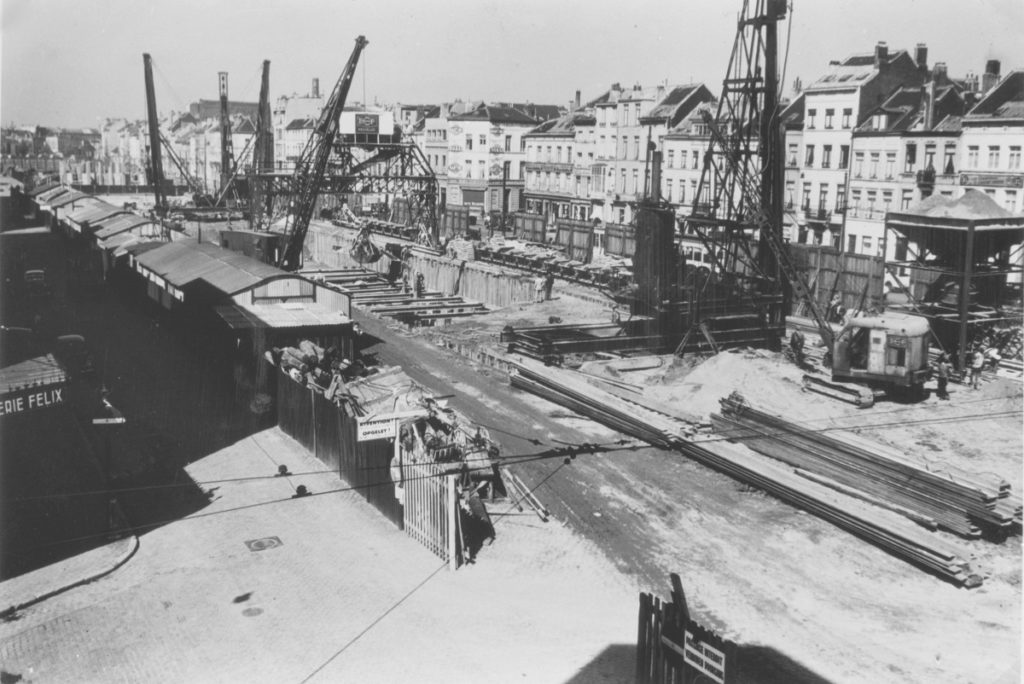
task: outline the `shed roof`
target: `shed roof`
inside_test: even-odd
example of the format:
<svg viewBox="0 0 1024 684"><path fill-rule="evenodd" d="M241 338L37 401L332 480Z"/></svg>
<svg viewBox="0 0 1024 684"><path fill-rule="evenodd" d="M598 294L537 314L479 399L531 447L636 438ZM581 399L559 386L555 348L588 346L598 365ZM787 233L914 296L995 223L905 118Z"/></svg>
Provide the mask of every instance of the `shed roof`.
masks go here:
<svg viewBox="0 0 1024 684"><path fill-rule="evenodd" d="M96 237L102 240L124 232L129 231L139 226L150 223L155 223L150 219L145 218L132 214L119 214L90 224Z"/></svg>
<svg viewBox="0 0 1024 684"><path fill-rule="evenodd" d="M138 255L137 260L141 265L179 288L200 279L227 294L232 295L245 290L273 277L284 276L300 277L233 251L222 248L214 243L206 242L199 243L191 239L168 243Z"/></svg>
<svg viewBox="0 0 1024 684"><path fill-rule="evenodd" d="M5 367L0 368L0 393L12 392L28 388L62 383L66 382L66 374L52 354L48 354Z"/></svg>
<svg viewBox="0 0 1024 684"><path fill-rule="evenodd" d="M82 192L75 190L71 190L70 192L57 198L57 199L48 202L51 208L59 208L85 198L97 200L87 193Z"/></svg>
<svg viewBox="0 0 1024 684"><path fill-rule="evenodd" d="M262 304L238 303L214 307L216 313L233 329L318 327L333 326L350 323L350 319L344 313L323 304L305 302L303 303L266 303Z"/></svg>
<svg viewBox="0 0 1024 684"><path fill-rule="evenodd" d="M105 202L100 201L100 203L82 207L70 213L66 218L74 223L79 224L86 222L93 223L117 214L129 213L121 207L116 207Z"/></svg>
<svg viewBox="0 0 1024 684"><path fill-rule="evenodd" d="M58 186L45 191L35 196L36 203L49 203L51 200L71 191L70 189L63 186Z"/></svg>
<svg viewBox="0 0 1024 684"><path fill-rule="evenodd" d="M57 187L59 187L59 183L53 182L48 182L50 183L45 183L27 192L28 196L35 198L42 194L47 192Z"/></svg>

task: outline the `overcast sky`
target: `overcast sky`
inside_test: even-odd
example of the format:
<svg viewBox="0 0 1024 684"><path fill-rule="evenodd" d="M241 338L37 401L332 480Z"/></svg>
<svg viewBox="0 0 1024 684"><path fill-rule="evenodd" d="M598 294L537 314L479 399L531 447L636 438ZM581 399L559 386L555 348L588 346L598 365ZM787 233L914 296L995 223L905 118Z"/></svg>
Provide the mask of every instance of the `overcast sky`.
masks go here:
<svg viewBox="0 0 1024 684"><path fill-rule="evenodd" d="M257 101L261 61L271 59L271 96L308 92L312 76L320 77L323 92L332 88L360 33L369 39L348 99L374 102L433 103L461 98L566 104L579 88L585 100L599 95L610 83L705 82L718 93L735 33L735 18L742 0L348 0L2 0L2 80L0 84L0 116L4 125L94 126L105 116L144 117L145 109L142 52L152 53L159 110L181 110L198 98L217 98L217 71L229 71L231 99ZM927 43L930 63L945 61L953 77L983 70L986 59L1001 59L1004 72L1024 66L1024 0L795 0L786 89L796 76L811 82L826 69L829 60L869 51L883 39L893 51Z"/></svg>

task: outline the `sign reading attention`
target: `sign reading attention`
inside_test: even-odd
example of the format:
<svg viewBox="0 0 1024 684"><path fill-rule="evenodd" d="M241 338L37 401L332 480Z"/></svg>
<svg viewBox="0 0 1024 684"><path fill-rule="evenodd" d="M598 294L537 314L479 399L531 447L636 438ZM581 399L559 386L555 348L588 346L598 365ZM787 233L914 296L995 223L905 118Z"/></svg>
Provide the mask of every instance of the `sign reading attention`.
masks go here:
<svg viewBox="0 0 1024 684"><path fill-rule="evenodd" d="M355 132L358 134L377 134L379 129L379 114L356 113L355 118Z"/></svg>

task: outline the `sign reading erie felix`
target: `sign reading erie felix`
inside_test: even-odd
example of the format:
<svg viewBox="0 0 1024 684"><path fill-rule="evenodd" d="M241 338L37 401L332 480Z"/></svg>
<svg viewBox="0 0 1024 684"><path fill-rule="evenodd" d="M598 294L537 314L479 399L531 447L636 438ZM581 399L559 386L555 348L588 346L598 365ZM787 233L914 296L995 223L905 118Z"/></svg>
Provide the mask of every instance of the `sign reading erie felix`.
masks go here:
<svg viewBox="0 0 1024 684"><path fill-rule="evenodd" d="M43 389L35 388L4 396L0 401L0 416L10 415L28 412L61 404L64 402L63 387Z"/></svg>

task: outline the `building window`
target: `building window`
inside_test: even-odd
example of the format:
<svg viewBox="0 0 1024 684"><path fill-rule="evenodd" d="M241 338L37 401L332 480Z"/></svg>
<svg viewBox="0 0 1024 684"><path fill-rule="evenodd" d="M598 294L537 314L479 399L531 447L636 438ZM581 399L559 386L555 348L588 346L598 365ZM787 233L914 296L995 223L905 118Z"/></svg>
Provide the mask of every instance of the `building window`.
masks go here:
<svg viewBox="0 0 1024 684"><path fill-rule="evenodd" d="M674 164L674 150L668 150L667 155L667 159L666 164L667 168L673 168Z"/></svg>
<svg viewBox="0 0 1024 684"><path fill-rule="evenodd" d="M626 224L625 208L621 206L618 211L618 219L620 224Z"/></svg>
<svg viewBox="0 0 1024 684"><path fill-rule="evenodd" d="M806 168L813 168L814 164L814 145L807 145L805 151L805 164L804 164Z"/></svg>
<svg viewBox="0 0 1024 684"><path fill-rule="evenodd" d="M795 205L795 181L791 180L787 180L785 184L785 208L788 210L792 210Z"/></svg>
<svg viewBox="0 0 1024 684"><path fill-rule="evenodd" d="M841 127L844 129L849 129L851 126L852 108L844 108L842 114L842 118Z"/></svg>
<svg viewBox="0 0 1024 684"><path fill-rule="evenodd" d="M1006 190L1005 195L1005 205L1006 210L1012 213L1016 213L1017 196L1017 192L1014 190Z"/></svg>
<svg viewBox="0 0 1024 684"><path fill-rule="evenodd" d="M810 207L811 183L807 182L804 182L802 188L801 204L802 210L807 211Z"/></svg>
<svg viewBox="0 0 1024 684"><path fill-rule="evenodd" d="M821 164L821 168L826 169L831 167L831 161L832 145L823 145L822 157Z"/></svg>
<svg viewBox="0 0 1024 684"><path fill-rule="evenodd" d="M925 157L923 161L923 165L925 169L935 169L935 161L936 147L934 143L930 143L925 145Z"/></svg>
<svg viewBox="0 0 1024 684"><path fill-rule="evenodd" d="M806 117L806 129L814 129L815 125L816 109L808 109Z"/></svg>
<svg viewBox="0 0 1024 684"><path fill-rule="evenodd" d="M472 135L471 135L466 134L466 149L468 150L472 150L473 148L473 139Z"/></svg>
<svg viewBox="0 0 1024 684"><path fill-rule="evenodd" d="M838 168L842 169L846 169L849 164L849 153L850 149L848 145L840 145L840 151L839 164Z"/></svg>
<svg viewBox="0 0 1024 684"><path fill-rule="evenodd" d="M486 179L487 175L486 170L486 162L483 160L478 160L478 165L479 177L482 179Z"/></svg>
<svg viewBox="0 0 1024 684"><path fill-rule="evenodd" d="M955 167L954 160L956 152L956 143L946 143L944 150L944 156L943 169L942 173L946 175L951 175L955 173Z"/></svg>
<svg viewBox="0 0 1024 684"><path fill-rule="evenodd" d="M639 192L638 185L638 169L633 168L632 173L630 191L631 193L635 193Z"/></svg>
<svg viewBox="0 0 1024 684"><path fill-rule="evenodd" d="M836 211L840 212L844 212L846 207L845 203L846 199L846 190L844 184L838 184L836 190Z"/></svg>
<svg viewBox="0 0 1024 684"><path fill-rule="evenodd" d="M699 152L696 150L692 150L691 157L692 158L691 165L691 169L699 169Z"/></svg>
<svg viewBox="0 0 1024 684"><path fill-rule="evenodd" d="M625 193L626 191L626 170L621 168L620 175L620 192Z"/></svg>
<svg viewBox="0 0 1024 684"><path fill-rule="evenodd" d="M692 201L696 201L697 193L697 180L690 180L690 194Z"/></svg>
<svg viewBox="0 0 1024 684"><path fill-rule="evenodd" d="M888 212L891 208L893 197L893 191L889 190L886 190L882 192L883 210L884 211Z"/></svg>
<svg viewBox="0 0 1024 684"><path fill-rule="evenodd" d="M562 163L562 147L557 145L556 149L555 156L553 160L556 163Z"/></svg>
<svg viewBox="0 0 1024 684"><path fill-rule="evenodd" d="M862 248L861 252L864 254L871 254L872 250L872 236L862 236Z"/></svg>
<svg viewBox="0 0 1024 684"><path fill-rule="evenodd" d="M1008 168L1012 170L1017 170L1021 168L1021 146L1009 146Z"/></svg>
<svg viewBox="0 0 1024 684"><path fill-rule="evenodd" d="M635 136L634 141L633 158L634 160L639 159L640 140L639 136Z"/></svg>
<svg viewBox="0 0 1024 684"><path fill-rule="evenodd" d="M857 236L852 234L848 235L847 251L852 253L856 253Z"/></svg>
<svg viewBox="0 0 1024 684"><path fill-rule="evenodd" d="M864 152L856 152L855 155L853 172L855 178L861 178L863 174Z"/></svg>
<svg viewBox="0 0 1024 684"><path fill-rule="evenodd" d="M867 206L868 212L871 213L874 211L874 206L877 199L877 191L873 190L869 190L866 192Z"/></svg>
<svg viewBox="0 0 1024 684"><path fill-rule="evenodd" d="M487 143L487 136L484 134L480 134L479 137L479 144L481 149L486 149Z"/></svg>
<svg viewBox="0 0 1024 684"><path fill-rule="evenodd" d="M512 152L512 135L506 135L505 138L504 150L507 152Z"/></svg>
<svg viewBox="0 0 1024 684"><path fill-rule="evenodd" d="M679 203L685 203L685 187L684 180L679 179L678 184L678 192L679 196L678 199Z"/></svg>
<svg viewBox="0 0 1024 684"><path fill-rule="evenodd" d="M819 195L818 208L817 206L819 212L825 212L827 207L828 189L826 184L822 183L819 188Z"/></svg>
<svg viewBox="0 0 1024 684"><path fill-rule="evenodd" d="M978 168L979 160L979 146L968 146L968 158L967 167L973 169Z"/></svg>
<svg viewBox="0 0 1024 684"><path fill-rule="evenodd" d="M896 158L896 152L887 152L886 157L885 176L888 180L894 178Z"/></svg>
<svg viewBox="0 0 1024 684"><path fill-rule="evenodd" d="M787 162L787 166L792 167L796 167L798 164L797 158L798 156L798 144L792 143L788 145Z"/></svg>
<svg viewBox="0 0 1024 684"><path fill-rule="evenodd" d="M916 143L910 143L906 145L905 164L904 173L912 173L916 165L916 154L917 148Z"/></svg>
<svg viewBox="0 0 1024 684"><path fill-rule="evenodd" d="M1000 146L988 146L988 168L993 169L999 168Z"/></svg>
<svg viewBox="0 0 1024 684"><path fill-rule="evenodd" d="M913 190L909 189L903 189L901 195L901 204L900 206L901 210L905 210L909 208L913 200Z"/></svg>
<svg viewBox="0 0 1024 684"><path fill-rule="evenodd" d="M834 109L825 109L824 128L829 129L833 128Z"/></svg>
<svg viewBox="0 0 1024 684"><path fill-rule="evenodd" d="M878 177L878 169L880 157L880 153L876 152L872 152L870 155L869 178L873 179Z"/></svg>
<svg viewBox="0 0 1024 684"><path fill-rule="evenodd" d="M672 184L671 180L666 180L664 184L663 193L664 191L664 199L669 202L672 202Z"/></svg>
<svg viewBox="0 0 1024 684"><path fill-rule="evenodd" d="M857 189L851 189L851 204L855 209L859 207L861 203L861 191L858 187Z"/></svg>

